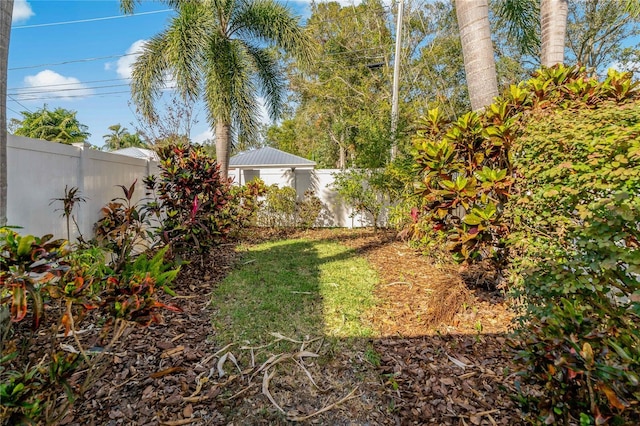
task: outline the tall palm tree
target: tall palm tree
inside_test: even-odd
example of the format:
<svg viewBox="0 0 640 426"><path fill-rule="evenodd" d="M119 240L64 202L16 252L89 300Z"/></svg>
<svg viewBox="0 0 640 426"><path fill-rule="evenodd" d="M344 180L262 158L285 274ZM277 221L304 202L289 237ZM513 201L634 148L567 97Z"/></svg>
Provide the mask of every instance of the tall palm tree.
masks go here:
<svg viewBox="0 0 640 426"><path fill-rule="evenodd" d="M493 45L491 39L488 8L488 0L456 0L455 5L462 46L466 77L472 110L477 111L492 103L494 98L498 95L497 80Z"/></svg>
<svg viewBox="0 0 640 426"><path fill-rule="evenodd" d="M11 30L11 26L14 0L4 0L0 2L0 226L5 226L7 222L7 190L8 186L7 169L7 130L6 107L8 55Z"/></svg>
<svg viewBox="0 0 640 426"><path fill-rule="evenodd" d="M541 65L549 67L564 62L565 42L567 28L568 0L542 0L540 4L541 44Z"/></svg>
<svg viewBox="0 0 640 426"><path fill-rule="evenodd" d="M206 106L208 123L215 129L216 153L222 176L227 177L231 140L243 134L247 137L257 137L259 121L258 95L263 95L270 116L275 119L280 113L285 94L283 75L279 68L275 48L281 49L304 62L311 62L312 42L288 8L271 0L164 0L178 12L166 29L147 42L134 65L132 76L132 97L140 112L151 122L155 118L154 104L169 79L183 98L190 100L202 98ZM124 12L132 12L137 0L120 0Z"/></svg>

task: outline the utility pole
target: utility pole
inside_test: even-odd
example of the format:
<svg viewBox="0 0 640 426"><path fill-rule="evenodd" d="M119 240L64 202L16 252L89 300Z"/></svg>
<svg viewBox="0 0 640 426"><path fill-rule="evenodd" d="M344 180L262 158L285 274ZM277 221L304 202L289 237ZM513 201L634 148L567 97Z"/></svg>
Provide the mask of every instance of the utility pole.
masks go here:
<svg viewBox="0 0 640 426"><path fill-rule="evenodd" d="M393 79L392 98L391 121L391 136L392 140L391 153L390 153L392 162L396 157L398 152L397 141L398 104L399 102L398 98L400 65L402 29L403 21L403 10L404 0L398 0L398 12L396 30L395 50Z"/></svg>

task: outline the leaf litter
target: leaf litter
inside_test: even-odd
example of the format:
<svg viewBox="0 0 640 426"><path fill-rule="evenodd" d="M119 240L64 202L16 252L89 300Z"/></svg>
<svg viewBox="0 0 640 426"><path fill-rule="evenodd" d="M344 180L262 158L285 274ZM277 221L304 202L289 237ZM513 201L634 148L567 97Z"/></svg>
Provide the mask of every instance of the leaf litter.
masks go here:
<svg viewBox="0 0 640 426"><path fill-rule="evenodd" d="M241 254L226 246L214 249L207 256L192 262L182 270L174 289L180 297L169 301L180 304L183 313L166 312L164 323L144 329L132 327L126 331L122 346L113 357L113 367L81 398L61 424L82 425L231 425L288 424L292 423L338 425L523 425L523 415L513 400L517 385L514 365L506 344L512 317L499 291L488 291L487 278L473 278L451 267L441 267L385 233L374 234L369 230L316 230L302 233L305 238L340 241L367 258L377 271L380 279L376 292L379 303L368 319L377 332L376 338L358 339L336 344L319 336L300 341L273 331L273 341L253 347L235 341L221 348L210 325L212 312L207 299L213 286L241 261ZM297 346L293 351L276 353L271 351L281 340ZM470 288L464 283L483 280L484 288Z"/></svg>

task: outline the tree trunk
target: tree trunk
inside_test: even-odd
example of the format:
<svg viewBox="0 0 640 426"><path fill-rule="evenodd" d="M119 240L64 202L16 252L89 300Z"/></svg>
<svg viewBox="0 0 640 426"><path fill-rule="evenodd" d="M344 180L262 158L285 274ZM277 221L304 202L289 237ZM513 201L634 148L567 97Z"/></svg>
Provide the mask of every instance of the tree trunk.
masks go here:
<svg viewBox="0 0 640 426"><path fill-rule="evenodd" d="M7 118L6 109L7 87L8 57L11 29L13 6L14 0L2 0L0 3L0 226L5 226L7 223L7 191L8 187L7 166Z"/></svg>
<svg viewBox="0 0 640 426"><path fill-rule="evenodd" d="M498 95L497 79L493 46L491 39L487 0L456 0L455 5L462 46L466 77L472 110L477 111L492 103L494 98Z"/></svg>
<svg viewBox="0 0 640 426"><path fill-rule="evenodd" d="M564 62L565 42L567 24L568 8L568 0L542 0L540 5L541 25L541 66L551 67L556 64Z"/></svg>
<svg viewBox="0 0 640 426"><path fill-rule="evenodd" d="M230 124L224 122L218 121L215 126L216 148L216 160L220 167L220 171L221 177L225 179L228 178L228 170L230 155Z"/></svg>

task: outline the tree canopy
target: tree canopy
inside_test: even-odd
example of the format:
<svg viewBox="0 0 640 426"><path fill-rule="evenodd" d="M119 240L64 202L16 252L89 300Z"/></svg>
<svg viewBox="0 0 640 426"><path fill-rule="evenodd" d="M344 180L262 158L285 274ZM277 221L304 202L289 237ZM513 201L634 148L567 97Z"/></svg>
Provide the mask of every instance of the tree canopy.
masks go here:
<svg viewBox="0 0 640 426"><path fill-rule="evenodd" d="M44 107L32 112L28 111L22 111L23 120L12 119L9 125L10 130L17 135L67 144L69 144L86 141L90 134L87 126L79 122L76 116L77 112L58 107L53 110L48 109L47 105L42 106Z"/></svg>
<svg viewBox="0 0 640 426"><path fill-rule="evenodd" d="M216 130L216 152L223 176L227 176L229 154L233 139L241 135L257 136L259 120L258 98L261 94L271 118L277 118L281 110L286 88L276 55L280 48L303 62L309 62L312 50L312 41L286 6L271 0L195 0L186 2L164 1L178 12L166 28L146 43L140 56L135 63L132 78L132 94L135 105L150 122L155 120L155 104L169 80L183 99L190 100L201 98L206 106L208 123ZM121 5L126 12L132 12L135 1L122 0Z"/></svg>

